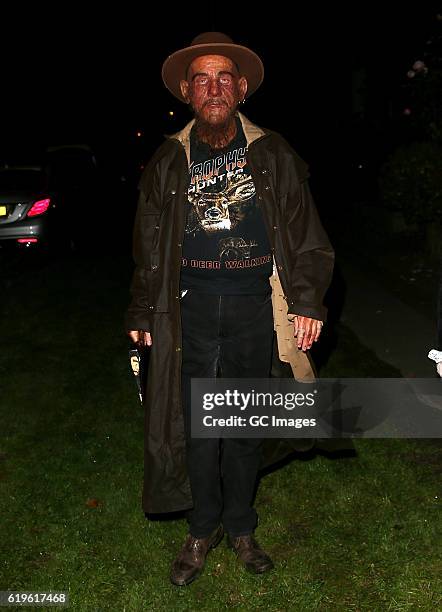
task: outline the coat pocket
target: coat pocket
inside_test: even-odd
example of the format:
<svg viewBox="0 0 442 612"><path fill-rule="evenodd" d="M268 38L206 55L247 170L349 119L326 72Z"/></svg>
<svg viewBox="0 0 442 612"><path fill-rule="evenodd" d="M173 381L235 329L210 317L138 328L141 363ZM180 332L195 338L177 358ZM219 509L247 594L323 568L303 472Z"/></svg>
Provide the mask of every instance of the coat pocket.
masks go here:
<svg viewBox="0 0 442 612"><path fill-rule="evenodd" d="M161 213L161 209L158 205L158 203L156 199L152 198L147 198L149 199L146 199L142 207L141 213L143 217L145 216L156 215L160 215Z"/></svg>

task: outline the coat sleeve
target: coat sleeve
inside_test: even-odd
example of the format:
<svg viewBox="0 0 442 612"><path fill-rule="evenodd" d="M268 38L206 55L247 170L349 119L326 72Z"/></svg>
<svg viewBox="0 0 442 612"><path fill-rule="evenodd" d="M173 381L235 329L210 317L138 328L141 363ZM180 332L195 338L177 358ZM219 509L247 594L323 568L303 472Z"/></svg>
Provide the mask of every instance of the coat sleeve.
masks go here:
<svg viewBox="0 0 442 612"><path fill-rule="evenodd" d="M147 197L140 181L138 202L133 231L133 258L135 262L135 266L130 287L130 293L132 298L129 306L126 311L124 321L124 326L126 331L137 330L151 331L152 327L151 315L149 310L148 279L148 261L143 261L142 236L141 212Z"/></svg>
<svg viewBox="0 0 442 612"><path fill-rule="evenodd" d="M147 200L154 191L158 191L156 176L157 162L162 150L161 147L147 165L138 183L139 194L133 230L133 244L132 253L135 266L130 287L131 301L126 311L124 319L124 327L126 331L138 330L152 331L152 311L149 292L149 276L151 268L148 236L145 232L145 216L144 214ZM158 197L158 193L154 194Z"/></svg>
<svg viewBox="0 0 442 612"><path fill-rule="evenodd" d="M138 184L139 196L133 231L133 258L135 265L130 290L132 299L124 317L124 326L126 331L135 330L151 331L153 322L154 300L152 293L152 278L151 253L152 237L155 232L162 195L161 182L161 164L164 157L168 155L171 146L176 146L167 138L164 143L158 148L145 168Z"/></svg>
<svg viewBox="0 0 442 612"><path fill-rule="evenodd" d="M308 166L292 149L288 180L289 188L287 195L290 204L287 208L286 226L287 230L287 241L289 245L290 271L290 288L288 298L288 315L301 315L325 321L327 316L327 310L323 303L325 294L331 282L334 264L334 250L322 225L308 182Z"/></svg>

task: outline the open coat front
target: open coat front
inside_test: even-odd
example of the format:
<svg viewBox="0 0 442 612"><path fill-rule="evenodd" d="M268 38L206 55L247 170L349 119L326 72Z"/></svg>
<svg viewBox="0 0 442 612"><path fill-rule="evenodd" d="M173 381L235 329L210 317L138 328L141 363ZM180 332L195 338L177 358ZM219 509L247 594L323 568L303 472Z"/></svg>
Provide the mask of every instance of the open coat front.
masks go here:
<svg viewBox="0 0 442 612"><path fill-rule="evenodd" d="M126 313L125 330L148 330L152 335L145 401L145 436L143 506L144 512L159 513L183 510L192 507L192 498L186 468L184 427L181 403L181 326L179 289L187 194L189 179L188 166L192 120L182 131L166 140L158 149L145 169L139 183L139 199L134 228L134 258L136 266L131 287L132 301ZM332 276L334 252L320 222L307 182L308 167L279 134L257 127L239 113L248 144L247 158L256 189L257 204L261 206L274 258L274 273L270 280L279 365L283 362L289 363L295 379L314 379L314 373L307 354L297 350L289 315L300 314L325 321L326 311L322 302ZM296 440L282 440L265 441L263 468L296 449Z"/></svg>

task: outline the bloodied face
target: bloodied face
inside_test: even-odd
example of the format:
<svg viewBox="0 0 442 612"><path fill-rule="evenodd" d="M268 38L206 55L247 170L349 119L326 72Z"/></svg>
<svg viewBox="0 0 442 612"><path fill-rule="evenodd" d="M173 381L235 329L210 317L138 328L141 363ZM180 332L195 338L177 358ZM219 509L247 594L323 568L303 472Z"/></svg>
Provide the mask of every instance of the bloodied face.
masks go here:
<svg viewBox="0 0 442 612"><path fill-rule="evenodd" d="M226 57L218 55L207 55L196 58L190 65L187 72L187 80L181 81L181 89L183 96L191 105L197 118L215 128L228 124L233 116L240 101L244 99L247 91L247 82L245 78L240 76L237 68L233 61Z"/></svg>

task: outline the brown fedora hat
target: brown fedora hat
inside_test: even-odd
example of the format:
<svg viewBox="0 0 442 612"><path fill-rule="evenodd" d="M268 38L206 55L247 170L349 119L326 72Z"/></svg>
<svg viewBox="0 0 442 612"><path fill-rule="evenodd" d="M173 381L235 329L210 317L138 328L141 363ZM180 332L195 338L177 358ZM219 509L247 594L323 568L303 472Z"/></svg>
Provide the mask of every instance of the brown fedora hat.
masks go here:
<svg viewBox="0 0 442 612"><path fill-rule="evenodd" d="M186 71L191 62L197 57L205 55L221 55L227 57L237 64L241 76L246 78L248 85L247 97L257 90L263 81L264 73L264 66L258 55L248 48L234 43L230 37L220 32L207 32L199 35L194 39L189 47L179 50L167 57L162 68L162 75L163 81L169 91L182 102L186 102L181 94L180 81L186 79Z"/></svg>

